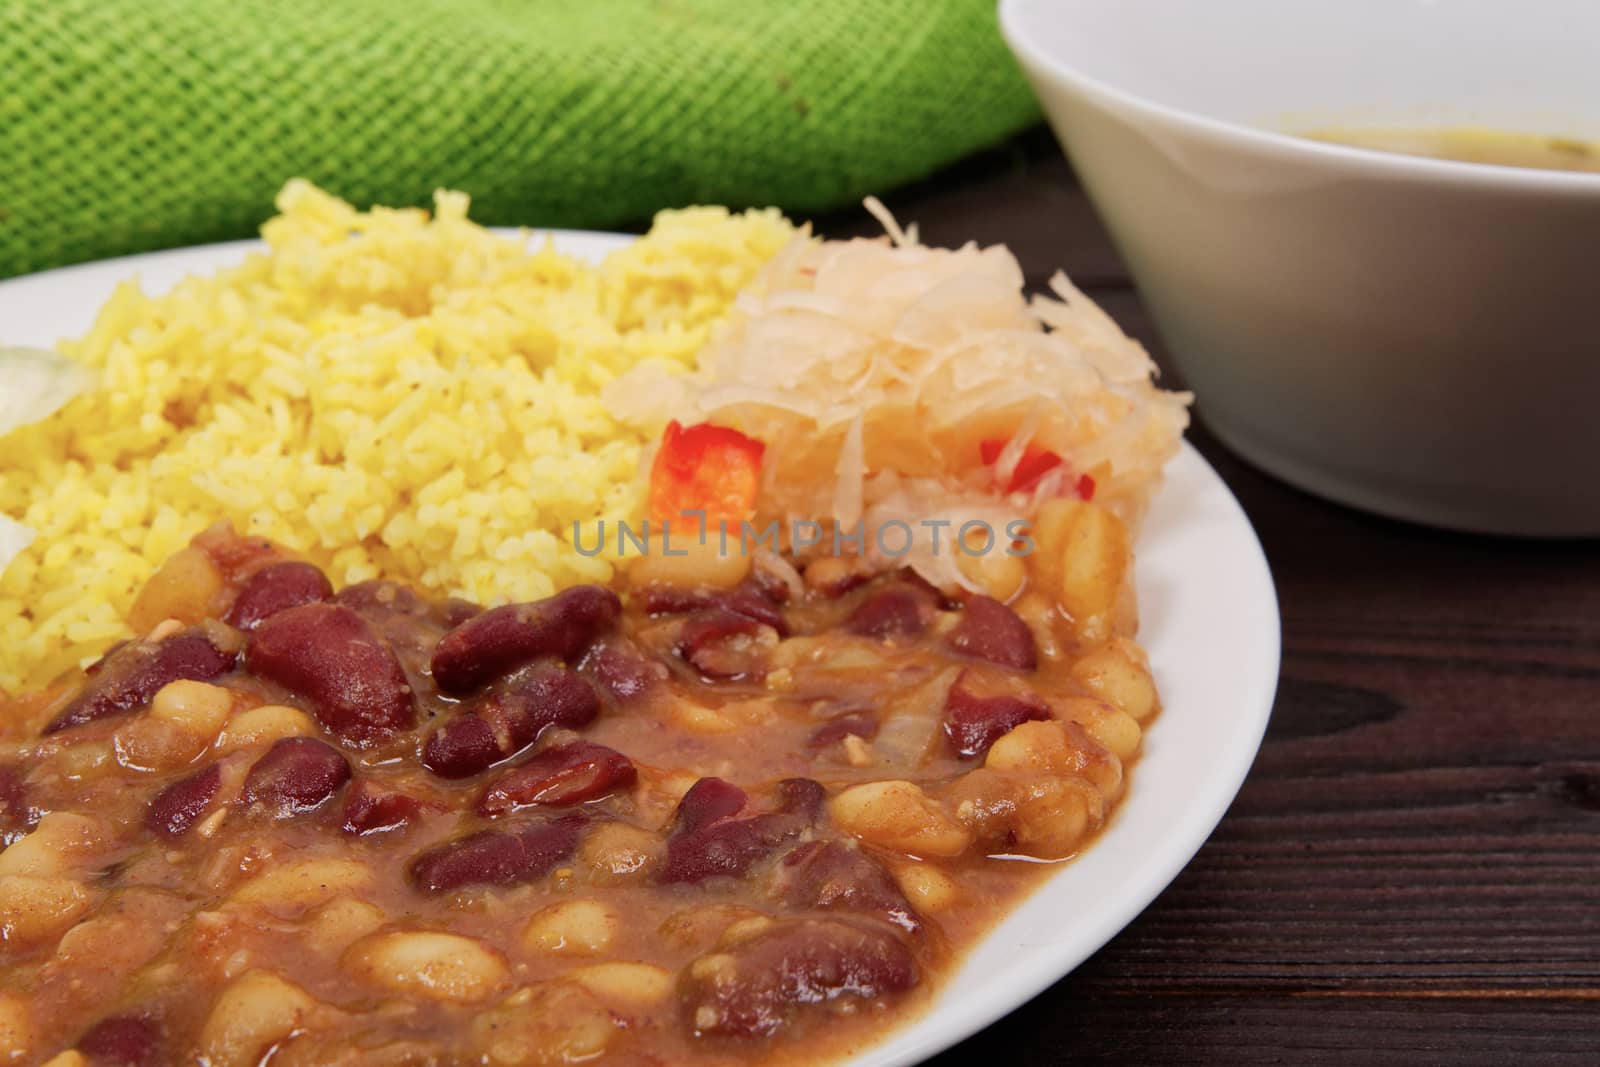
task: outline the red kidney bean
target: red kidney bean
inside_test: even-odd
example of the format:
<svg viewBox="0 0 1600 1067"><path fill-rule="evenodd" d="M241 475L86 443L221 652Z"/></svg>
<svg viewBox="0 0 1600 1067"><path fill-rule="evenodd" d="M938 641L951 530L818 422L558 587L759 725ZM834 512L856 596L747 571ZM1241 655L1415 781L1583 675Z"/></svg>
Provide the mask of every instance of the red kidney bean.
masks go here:
<svg viewBox="0 0 1600 1067"><path fill-rule="evenodd" d="M534 805L553 807L566 806L601 798L633 784L637 777L636 768L626 756L609 747L585 741L578 741L544 750L507 772L489 786L478 802L478 812L491 816Z"/></svg>
<svg viewBox="0 0 1600 1067"><path fill-rule="evenodd" d="M643 655L630 643L613 639L595 645L579 664L579 669L615 701L620 704L634 700L668 677L668 673L664 665Z"/></svg>
<svg viewBox="0 0 1600 1067"><path fill-rule="evenodd" d="M896 581L870 593L847 617L844 626L846 631L856 635L876 637L913 636L923 633L937 615L937 597L927 590L909 582Z"/></svg>
<svg viewBox="0 0 1600 1067"><path fill-rule="evenodd" d="M841 909L873 913L912 935L922 930L921 921L889 872L877 861L853 844L819 840L798 845L784 856L776 871L782 894L791 905L800 908Z"/></svg>
<svg viewBox="0 0 1600 1067"><path fill-rule="evenodd" d="M909 989L918 982L919 972L910 950L888 929L879 925L833 919L802 919L777 923L745 941L717 952L731 957L725 966L697 976L691 966L680 980L686 1014L696 1033L746 1037L770 1036L787 1026L796 1008L852 996L868 1000Z"/></svg>
<svg viewBox="0 0 1600 1067"><path fill-rule="evenodd" d="M412 862L409 869L413 884L423 893L438 893L472 885L508 886L527 883L542 877L575 852L587 821L582 815L569 815L546 822L535 823L512 830L481 831L443 844L420 854Z"/></svg>
<svg viewBox="0 0 1600 1067"><path fill-rule="evenodd" d="M246 776L238 801L243 806L261 804L276 818L290 817L315 810L330 798L351 776L350 764L341 753L317 739L297 736L280 739L251 767Z"/></svg>
<svg viewBox="0 0 1600 1067"><path fill-rule="evenodd" d="M717 605L729 611L745 616L772 628L781 637L788 636L791 630L778 605L754 587L744 586L723 595Z"/></svg>
<svg viewBox="0 0 1600 1067"><path fill-rule="evenodd" d="M771 627L781 636L787 636L790 630L778 605L773 599L751 584L744 584L732 590L685 589L673 586L653 585L643 590L642 599L646 610L653 614L683 614L710 609L718 609L742 616Z"/></svg>
<svg viewBox="0 0 1600 1067"><path fill-rule="evenodd" d="M875 714L868 711L857 711L843 714L828 720L813 730L808 739L808 747L816 751L842 741L847 735L869 739L877 735L879 723Z"/></svg>
<svg viewBox="0 0 1600 1067"><path fill-rule="evenodd" d="M238 652L221 649L203 627L195 627L155 643L144 641L129 644L110 657L88 682L85 688L42 732L47 735L145 705L163 686L177 680L209 681L233 669Z"/></svg>
<svg viewBox="0 0 1600 1067"><path fill-rule="evenodd" d="M250 638L245 664L254 673L305 698L319 721L345 744L366 748L414 725L416 715L412 690L396 655L363 618L347 606L315 602L281 611L262 622Z"/></svg>
<svg viewBox="0 0 1600 1067"><path fill-rule="evenodd" d="M966 689L959 678L948 694L944 711L943 728L952 747L960 756L971 757L984 754L996 740L1023 722L1048 720L1051 716L1049 709L1042 701L1005 694L986 697L979 696Z"/></svg>
<svg viewBox="0 0 1600 1067"><path fill-rule="evenodd" d="M669 839L661 879L665 883L695 883L714 876L739 876L803 830L800 820L784 815L758 815L750 818L725 820L690 834L676 835Z"/></svg>
<svg viewBox="0 0 1600 1067"><path fill-rule="evenodd" d="M600 712L599 700L592 685L573 671L556 665L540 663L516 672L484 704L498 718L518 749L533 742L547 727L577 729L588 725Z"/></svg>
<svg viewBox="0 0 1600 1067"><path fill-rule="evenodd" d="M711 608L691 614L683 623L675 646L680 655L706 677L721 679L756 678L764 673L763 652L748 641L741 643L736 639L753 637L761 631L763 624L747 616L720 608Z"/></svg>
<svg viewBox="0 0 1600 1067"><path fill-rule="evenodd" d="M154 832L171 837L179 836L186 832L212 804L220 787L222 778L220 764L211 764L201 770L162 789L149 802L146 813L146 824Z"/></svg>
<svg viewBox="0 0 1600 1067"><path fill-rule="evenodd" d="M697 882L718 875L737 876L799 834L817 817L824 796L821 785L805 779L789 779L779 785L779 811L737 819L730 817L743 810L746 800L744 792L717 778L701 779L680 801L660 878L664 883Z"/></svg>
<svg viewBox="0 0 1600 1067"><path fill-rule="evenodd" d="M715 590L652 583L633 593L647 612L653 615L685 614L716 605L720 594Z"/></svg>
<svg viewBox="0 0 1600 1067"><path fill-rule="evenodd" d="M152 1021L134 1016L114 1015L103 1019L92 1027L79 1039L76 1048L94 1067L143 1067L158 1062L159 1031Z"/></svg>
<svg viewBox="0 0 1600 1067"><path fill-rule="evenodd" d="M351 786L344 805L340 828L348 833L361 836L405 828L421 815L424 805L416 798L405 794L389 791L369 780L358 780Z"/></svg>
<svg viewBox="0 0 1600 1067"><path fill-rule="evenodd" d="M274 614L301 605L329 600L333 595L332 585L320 569L308 562L291 560L267 565L250 577L238 594L223 620L237 629L249 631Z"/></svg>
<svg viewBox="0 0 1600 1067"><path fill-rule="evenodd" d="M622 611L617 595L601 586L575 586L542 601L498 607L471 618L444 635L434 649L430 668L435 682L444 693L461 696L535 659L545 656L574 662L595 641L614 629Z"/></svg>
<svg viewBox="0 0 1600 1067"><path fill-rule="evenodd" d="M428 735L423 744L420 757L422 764L435 775L450 779L468 777L484 770L507 757L493 727L489 722L468 710L445 722Z"/></svg>
<svg viewBox="0 0 1600 1067"><path fill-rule="evenodd" d="M690 833L737 814L748 804L748 795L741 789L718 777L702 777L681 798L674 815L673 832L679 834Z"/></svg>
<svg viewBox="0 0 1600 1067"><path fill-rule="evenodd" d="M1006 667L1022 670L1034 670L1037 663L1036 643L1032 632L1024 620L1000 601L984 595L976 595L967 600L960 619L948 638L949 646L959 653Z"/></svg>
<svg viewBox="0 0 1600 1067"><path fill-rule="evenodd" d="M550 727L580 728L593 721L599 711L599 700L592 686L572 670L542 662L518 671L494 690L479 699L433 731L422 744L421 763L439 777L456 778L471 776L522 751Z"/></svg>

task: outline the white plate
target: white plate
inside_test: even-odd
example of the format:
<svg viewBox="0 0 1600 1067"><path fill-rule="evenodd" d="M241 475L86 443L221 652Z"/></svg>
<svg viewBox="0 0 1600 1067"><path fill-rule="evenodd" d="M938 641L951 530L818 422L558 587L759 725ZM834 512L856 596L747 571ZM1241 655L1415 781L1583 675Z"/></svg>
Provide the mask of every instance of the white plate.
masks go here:
<svg viewBox="0 0 1600 1067"><path fill-rule="evenodd" d="M896 1067L929 1057L1015 1009L1072 970L1141 912L1196 853L1237 793L1259 745L1273 701L1279 666L1279 621L1273 583L1258 541L1238 503L1198 453L1185 444L1149 514L1138 550L1137 581L1143 644L1148 650L1165 707L1148 732L1142 757L1132 772L1130 789L1106 831L1081 857L1067 864L976 948L927 1013L854 1061L862 1067ZM161 291L186 274L239 262L257 243L239 242L100 262L0 282L0 343L42 345L83 333L117 283L137 273L148 292ZM596 259L630 240L619 235L557 232L556 246L576 256Z"/></svg>

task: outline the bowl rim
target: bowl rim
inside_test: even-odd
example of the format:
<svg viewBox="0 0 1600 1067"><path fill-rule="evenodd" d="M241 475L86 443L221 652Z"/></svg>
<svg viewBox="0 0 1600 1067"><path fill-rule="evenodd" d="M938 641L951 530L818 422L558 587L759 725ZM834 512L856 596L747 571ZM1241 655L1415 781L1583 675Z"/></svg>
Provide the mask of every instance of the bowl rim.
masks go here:
<svg viewBox="0 0 1600 1067"><path fill-rule="evenodd" d="M1004 39L1025 70L1043 70L1102 107L1191 128L1236 149L1261 153L1289 162L1322 164L1353 177L1383 178L1498 192L1552 194L1580 199L1600 197L1600 172L1564 171L1441 159L1326 142L1219 118L1156 100L1083 72L1039 43L1027 30L1026 19L1041 5L1066 6L1065 0L999 0L999 24Z"/></svg>

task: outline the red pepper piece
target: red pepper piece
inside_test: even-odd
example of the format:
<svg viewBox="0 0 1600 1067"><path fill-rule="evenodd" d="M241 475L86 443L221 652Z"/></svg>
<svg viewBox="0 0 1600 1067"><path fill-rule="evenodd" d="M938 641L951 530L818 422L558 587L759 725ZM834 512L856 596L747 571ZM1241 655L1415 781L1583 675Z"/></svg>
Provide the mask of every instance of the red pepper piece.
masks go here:
<svg viewBox="0 0 1600 1067"><path fill-rule="evenodd" d="M1029 444L1014 468L1005 493L1024 492L1033 489L1045 475L1063 463L1062 458L1057 453ZM1001 438L989 438L980 442L980 457L985 465L994 465L1008 442Z"/></svg>
<svg viewBox="0 0 1600 1067"><path fill-rule="evenodd" d="M651 469L649 492L649 513L656 520L677 520L688 511L704 510L707 523L747 520L754 512L764 444L730 428L703 423L684 428L675 420L668 424Z"/></svg>

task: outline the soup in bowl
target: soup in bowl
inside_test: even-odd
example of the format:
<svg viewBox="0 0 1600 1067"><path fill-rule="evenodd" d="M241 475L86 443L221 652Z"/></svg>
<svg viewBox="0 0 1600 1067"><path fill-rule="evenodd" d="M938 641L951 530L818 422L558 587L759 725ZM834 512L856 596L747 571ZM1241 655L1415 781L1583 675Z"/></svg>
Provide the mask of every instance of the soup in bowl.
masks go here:
<svg viewBox="0 0 1600 1067"><path fill-rule="evenodd" d="M1591 404L1600 391L1600 338L1594 325L1595 250L1600 244L1600 173L1487 165L1310 138L1319 131L1492 129L1588 144L1600 136L1600 72L1589 47L1600 35L1600 6L1543 0L1510 11L1492 0L1357 0L1337 5L1285 5L1269 0L1004 0L1002 26L1088 191L1113 234L1179 368L1200 397L1199 414L1229 447L1282 479L1342 502L1400 518L1471 531L1546 536L1600 535L1600 425Z"/></svg>

